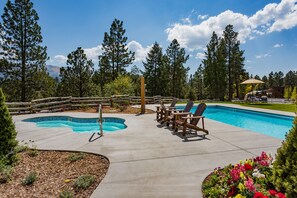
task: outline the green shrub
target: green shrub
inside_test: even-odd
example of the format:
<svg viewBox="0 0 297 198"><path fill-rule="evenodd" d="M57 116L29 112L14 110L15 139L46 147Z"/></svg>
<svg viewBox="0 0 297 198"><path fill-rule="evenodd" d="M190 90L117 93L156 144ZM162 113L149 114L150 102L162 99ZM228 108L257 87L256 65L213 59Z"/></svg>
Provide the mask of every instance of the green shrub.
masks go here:
<svg viewBox="0 0 297 198"><path fill-rule="evenodd" d="M104 85L104 91L106 96L119 95L133 95L134 93L134 87L132 79L128 76L118 76L115 80L111 82Z"/></svg>
<svg viewBox="0 0 297 198"><path fill-rule="evenodd" d="M297 196L297 140L297 117L295 117L293 126L292 128L286 136L285 140L283 141L282 145L277 151L276 157L275 161L273 165L273 180L274 184L279 191L281 191L285 192L286 196L289 198L296 198Z"/></svg>
<svg viewBox="0 0 297 198"><path fill-rule="evenodd" d="M39 151L38 153L37 147L34 141L30 140L29 139L29 143L32 145L30 147L29 145L28 154L30 157L34 157L38 155Z"/></svg>
<svg viewBox="0 0 297 198"><path fill-rule="evenodd" d="M13 169L12 167L8 165L0 164L0 184L3 183L5 183L9 181L10 179L11 181L11 176Z"/></svg>
<svg viewBox="0 0 297 198"><path fill-rule="evenodd" d="M95 177L90 175L83 175L79 177L78 177L74 184L74 188L78 190L80 189L84 189L84 190L86 189L94 183L95 179Z"/></svg>
<svg viewBox="0 0 297 198"><path fill-rule="evenodd" d="M26 145L19 145L15 147L15 152L18 153L23 152L28 150L30 148Z"/></svg>
<svg viewBox="0 0 297 198"><path fill-rule="evenodd" d="M14 163L17 159L16 154L14 150L18 143L16 139L17 132L16 132L14 123L13 122L7 107L5 103L5 97L3 93L1 87L0 90L0 159L6 158L7 159L7 163L10 164Z"/></svg>
<svg viewBox="0 0 297 198"><path fill-rule="evenodd" d="M73 198L74 197L72 192L71 191L67 189L63 189L60 194L59 197L62 198Z"/></svg>
<svg viewBox="0 0 297 198"><path fill-rule="evenodd" d="M37 179L37 174L34 170L33 172L30 172L22 181L22 185L30 185L34 183Z"/></svg>
<svg viewBox="0 0 297 198"><path fill-rule="evenodd" d="M71 162L74 162L82 159L86 156L85 155L84 153L74 153L68 156L68 160Z"/></svg>

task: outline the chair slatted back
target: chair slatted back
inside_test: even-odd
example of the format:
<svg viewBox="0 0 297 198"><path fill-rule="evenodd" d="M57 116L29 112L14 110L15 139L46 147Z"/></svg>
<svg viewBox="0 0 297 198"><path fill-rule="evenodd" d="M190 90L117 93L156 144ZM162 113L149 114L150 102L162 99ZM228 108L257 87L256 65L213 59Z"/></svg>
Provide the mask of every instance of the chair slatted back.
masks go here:
<svg viewBox="0 0 297 198"><path fill-rule="evenodd" d="M206 104L204 103L200 103L197 107L195 113L194 112L193 116L202 116L202 115L206 108ZM195 127L198 123L200 119L201 118L193 118L195 119L191 119L190 124L195 125Z"/></svg>
<svg viewBox="0 0 297 198"><path fill-rule="evenodd" d="M178 100L176 99L178 98L174 98L170 106L171 107L175 107L176 104Z"/></svg>
<svg viewBox="0 0 297 198"><path fill-rule="evenodd" d="M193 107L194 103L193 101L188 101L188 102L184 109L184 112L190 112L191 108Z"/></svg>

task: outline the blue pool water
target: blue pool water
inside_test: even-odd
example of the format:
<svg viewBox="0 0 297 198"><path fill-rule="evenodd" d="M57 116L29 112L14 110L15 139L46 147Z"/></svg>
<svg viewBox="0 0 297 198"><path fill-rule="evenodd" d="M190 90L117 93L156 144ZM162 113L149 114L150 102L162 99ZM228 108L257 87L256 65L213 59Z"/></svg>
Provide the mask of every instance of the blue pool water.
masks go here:
<svg viewBox="0 0 297 198"><path fill-rule="evenodd" d="M207 107L203 115L207 118L235 126L253 131L281 139L285 139L285 134L292 128L293 118L292 116L286 116L274 114L239 109L220 106L207 106ZM197 109L194 106L191 110L192 114ZM183 109L185 107L179 107L179 109Z"/></svg>
<svg viewBox="0 0 297 198"><path fill-rule="evenodd" d="M25 122L34 122L39 127L44 127L48 128L55 127L68 127L72 129L73 131L78 133L89 132L93 133L99 131L99 123L97 122L98 118L78 118L67 116L48 116L44 117L41 117L31 118L23 120ZM103 131L106 132L113 132L118 130L125 129L127 126L124 124L125 120L120 118L118 118L104 117L102 127L103 125Z"/></svg>

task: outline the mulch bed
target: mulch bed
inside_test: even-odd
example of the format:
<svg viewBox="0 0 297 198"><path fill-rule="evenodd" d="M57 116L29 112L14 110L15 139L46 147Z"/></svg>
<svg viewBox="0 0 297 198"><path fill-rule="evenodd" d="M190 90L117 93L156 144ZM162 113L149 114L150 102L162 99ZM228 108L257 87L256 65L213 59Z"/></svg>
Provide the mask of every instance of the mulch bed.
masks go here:
<svg viewBox="0 0 297 198"><path fill-rule="evenodd" d="M80 197L82 198L89 197L102 180L106 174L109 166L109 161L104 157L99 155L84 153L82 159L72 162L69 160L69 156L75 152L45 151L38 151L38 156L29 156L28 151L19 153L20 159L17 165L14 167L12 175L12 180L7 183L0 184L0 198L25 197L35 198L55 197L59 197L61 191L64 189L70 190L75 197ZM75 190L73 186L76 179L82 175L91 175L95 177L95 181L87 190ZM21 184L23 179L32 171L37 172L37 180L32 185L24 186Z"/></svg>

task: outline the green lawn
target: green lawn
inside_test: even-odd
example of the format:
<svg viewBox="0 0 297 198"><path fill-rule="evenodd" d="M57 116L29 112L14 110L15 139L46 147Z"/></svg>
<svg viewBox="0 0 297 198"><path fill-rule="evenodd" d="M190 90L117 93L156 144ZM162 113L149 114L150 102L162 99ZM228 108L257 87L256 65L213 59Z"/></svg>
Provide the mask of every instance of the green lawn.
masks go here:
<svg viewBox="0 0 297 198"><path fill-rule="evenodd" d="M246 103L242 104L238 104L242 106L243 106L259 108L274 110L284 111L289 112L296 112L296 104L277 104L261 103L255 103L253 104Z"/></svg>
<svg viewBox="0 0 297 198"><path fill-rule="evenodd" d="M261 108L265 109L276 110L290 112L296 112L296 104L279 104L261 103L251 103L253 104L247 103L243 103L227 102L218 101L213 103L231 104L235 104L248 107ZM186 104L186 102L179 102L179 104ZM201 101L195 101L195 104L199 103Z"/></svg>

